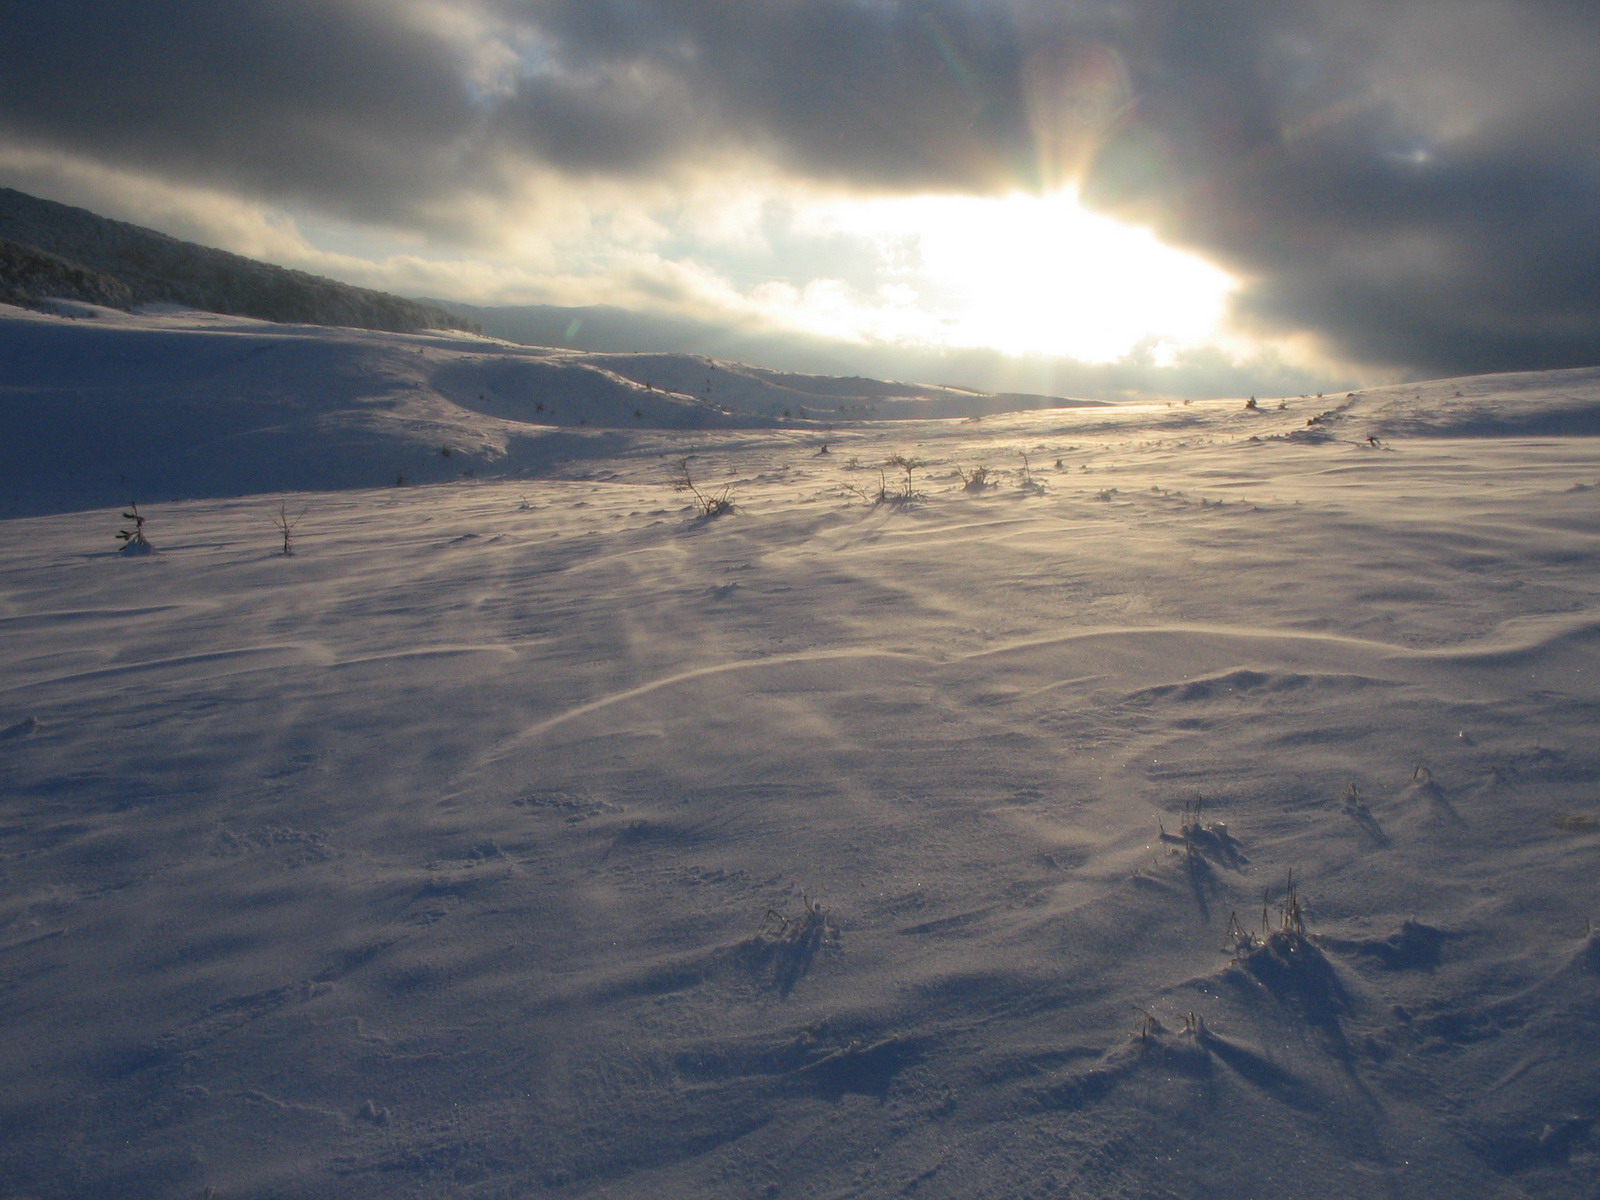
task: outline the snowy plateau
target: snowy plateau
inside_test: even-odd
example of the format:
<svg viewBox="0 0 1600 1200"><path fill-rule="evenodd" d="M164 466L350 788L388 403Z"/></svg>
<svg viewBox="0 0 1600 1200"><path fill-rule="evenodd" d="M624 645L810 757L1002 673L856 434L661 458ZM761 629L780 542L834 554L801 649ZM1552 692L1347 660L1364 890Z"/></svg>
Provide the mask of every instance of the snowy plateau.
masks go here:
<svg viewBox="0 0 1600 1200"><path fill-rule="evenodd" d="M1320 396L1101 406L765 372L701 358L541 351L462 333L389 334L64 304L50 314L0 307L0 390L8 446L0 502L0 1197L63 1198L827 1198L1170 1200L1600 1197L1600 458L1600 370L1443 380Z"/></svg>

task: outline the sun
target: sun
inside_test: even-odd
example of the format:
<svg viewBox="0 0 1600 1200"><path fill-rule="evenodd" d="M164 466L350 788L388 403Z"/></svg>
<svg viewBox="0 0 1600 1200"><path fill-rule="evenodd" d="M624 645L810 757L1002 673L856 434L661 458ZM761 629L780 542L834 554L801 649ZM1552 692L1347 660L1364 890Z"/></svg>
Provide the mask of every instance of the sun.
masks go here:
<svg viewBox="0 0 1600 1200"><path fill-rule="evenodd" d="M1062 356L1093 362L1114 361L1143 344L1194 344L1220 337L1229 299L1240 281L1198 256L1165 245L1149 230L1127 226L1084 208L1073 191L1047 195L1017 193L996 197L941 195L857 200L831 205L824 222L862 240L876 256L876 299L864 301L858 320L877 324L877 336L965 347L988 347L1008 354Z"/></svg>

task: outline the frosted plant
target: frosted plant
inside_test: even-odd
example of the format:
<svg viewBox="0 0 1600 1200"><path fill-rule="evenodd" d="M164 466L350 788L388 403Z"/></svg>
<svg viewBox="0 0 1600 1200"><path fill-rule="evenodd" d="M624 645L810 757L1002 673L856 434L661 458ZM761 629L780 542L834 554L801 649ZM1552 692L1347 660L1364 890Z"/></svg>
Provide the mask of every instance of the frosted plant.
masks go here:
<svg viewBox="0 0 1600 1200"><path fill-rule="evenodd" d="M145 536L144 527L146 518L139 513L136 503L130 501L130 509L122 513L124 519L133 522L132 527L119 530L116 536L123 542L120 553L128 555L142 555L152 553L155 549Z"/></svg>
<svg viewBox="0 0 1600 1200"><path fill-rule="evenodd" d="M735 512L736 506L732 498L732 485L726 485L716 490L702 491L692 478L688 459L684 457L673 471L670 481L673 491L692 493L696 507L702 518L708 519Z"/></svg>
<svg viewBox="0 0 1600 1200"><path fill-rule="evenodd" d="M293 533L298 524L305 514L306 510L302 509L292 520L288 516L285 502L280 502L277 514L274 518L274 524L281 534L282 538L282 555L287 556L293 555Z"/></svg>
<svg viewBox="0 0 1600 1200"><path fill-rule="evenodd" d="M957 472L963 483L963 489L970 492L980 491L987 487L990 470L987 465L979 465L969 471L957 466Z"/></svg>

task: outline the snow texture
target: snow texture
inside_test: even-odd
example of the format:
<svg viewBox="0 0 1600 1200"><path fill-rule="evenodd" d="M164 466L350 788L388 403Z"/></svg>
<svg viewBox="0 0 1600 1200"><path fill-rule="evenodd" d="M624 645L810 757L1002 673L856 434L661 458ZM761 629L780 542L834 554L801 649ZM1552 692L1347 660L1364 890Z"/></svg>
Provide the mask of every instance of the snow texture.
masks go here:
<svg viewBox="0 0 1600 1200"><path fill-rule="evenodd" d="M1600 1191L1600 942L1591 925L1600 823L1600 604L1597 599L1600 373L1448 380L1328 398L1044 410L972 420L774 417L770 393L726 405L607 363L469 338L321 332L180 313L121 315L90 309L81 318L6 311L4 401L13 439L0 524L0 1194L41 1197L1008 1197L1593 1197ZM697 483L731 490L736 511L708 520L670 482L685 459ZM152 554L118 553L127 503L137 500Z"/></svg>

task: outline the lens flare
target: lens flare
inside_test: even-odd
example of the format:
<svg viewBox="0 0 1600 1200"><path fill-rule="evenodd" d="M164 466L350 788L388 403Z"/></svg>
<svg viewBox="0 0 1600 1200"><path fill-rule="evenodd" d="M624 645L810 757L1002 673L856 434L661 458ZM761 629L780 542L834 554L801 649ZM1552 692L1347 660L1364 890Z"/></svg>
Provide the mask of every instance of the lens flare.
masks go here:
<svg viewBox="0 0 1600 1200"><path fill-rule="evenodd" d="M1035 46L1024 61L1021 79L1034 154L1029 184L1046 194L1078 187L1099 150L1131 111L1133 100L1127 69L1120 55L1106 44L1086 39L1057 36Z"/></svg>

